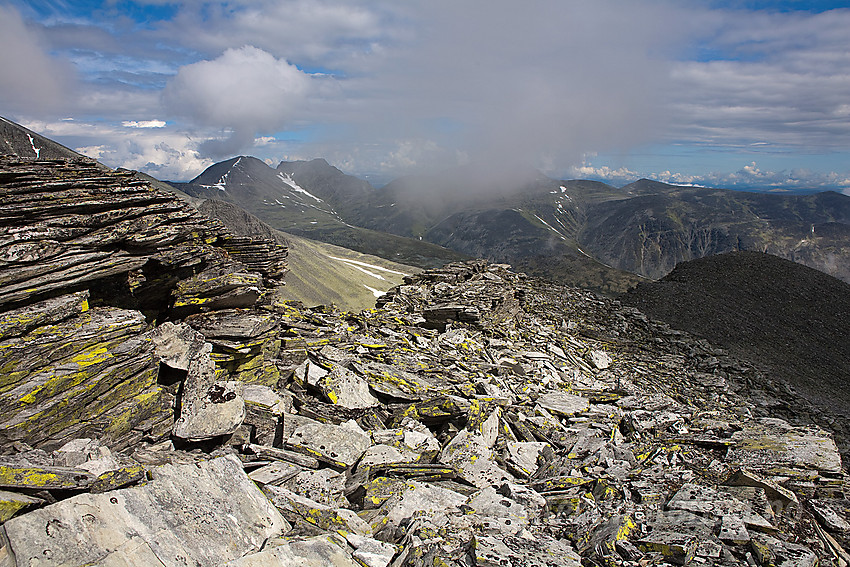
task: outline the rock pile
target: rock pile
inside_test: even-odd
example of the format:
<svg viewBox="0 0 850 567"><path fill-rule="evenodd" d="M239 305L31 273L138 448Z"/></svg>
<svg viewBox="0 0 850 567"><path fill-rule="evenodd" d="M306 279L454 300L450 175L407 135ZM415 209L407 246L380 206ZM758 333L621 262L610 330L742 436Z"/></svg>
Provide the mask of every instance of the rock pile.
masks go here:
<svg viewBox="0 0 850 567"><path fill-rule="evenodd" d="M414 276L382 298L377 309L356 313L275 301L262 294L248 306L232 304L258 273L223 269L233 258L200 236L162 245L134 270L161 270L160 251L198 247L198 265L190 276L175 278L155 320L131 309L122 293L107 293L97 285L6 309L2 315L4 427L0 460L0 565L211 565L464 566L741 565L786 566L846 564L849 528L848 479L831 434L811 423L791 423L746 396L764 379L712 347L591 293L538 281L483 262L451 265Z"/></svg>

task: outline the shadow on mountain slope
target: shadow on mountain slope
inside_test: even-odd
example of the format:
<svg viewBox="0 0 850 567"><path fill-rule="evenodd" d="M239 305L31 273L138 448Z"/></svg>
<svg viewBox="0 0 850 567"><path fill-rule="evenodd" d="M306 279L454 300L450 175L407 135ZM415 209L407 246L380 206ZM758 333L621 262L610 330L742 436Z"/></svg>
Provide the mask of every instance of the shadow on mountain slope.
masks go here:
<svg viewBox="0 0 850 567"><path fill-rule="evenodd" d="M669 274L660 280L641 284L620 298L623 303L636 307L651 317L665 322L673 327L701 337L766 370L772 375L790 384L801 394L832 413L850 416L850 285L816 270L771 255L755 252L734 252L681 263Z"/></svg>

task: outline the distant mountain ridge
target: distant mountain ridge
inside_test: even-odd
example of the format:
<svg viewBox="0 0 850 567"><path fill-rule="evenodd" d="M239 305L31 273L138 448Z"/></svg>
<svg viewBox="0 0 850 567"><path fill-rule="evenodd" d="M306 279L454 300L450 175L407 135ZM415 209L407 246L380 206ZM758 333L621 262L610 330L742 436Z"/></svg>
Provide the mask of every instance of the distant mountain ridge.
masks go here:
<svg viewBox="0 0 850 567"><path fill-rule="evenodd" d="M28 158L41 159L84 158L85 156L7 119L0 116L0 155L14 155Z"/></svg>
<svg viewBox="0 0 850 567"><path fill-rule="evenodd" d="M433 176L418 176L399 179L378 190L362 180L344 174L323 160L300 162L282 162L275 170L255 158L240 157L216 164L189 183L174 185L194 197L219 199L236 203L276 229L421 267L444 261L452 254L459 258L479 257L498 262L506 262L523 271L610 293L621 292L640 281L640 277L605 265L579 249L570 230L558 216L557 204L547 203L541 208L536 204L561 191L558 183L533 170L520 171L508 176L494 176L473 167L466 167Z"/></svg>
<svg viewBox="0 0 850 567"><path fill-rule="evenodd" d="M378 189L320 159L280 163L276 169L251 156L239 156L213 165L190 182L170 184L193 199L213 199L235 204L278 230L425 269L472 257L510 264L530 274L615 295L647 278L659 278L681 262L724 252L753 250L777 255L850 282L850 197L832 191L799 196L677 186L644 179L620 188L585 180L553 180L532 169L495 172L473 164L431 174L400 178ZM34 158L81 157L77 153L9 121L0 118L0 140L6 153Z"/></svg>
<svg viewBox="0 0 850 567"><path fill-rule="evenodd" d="M724 252L751 250L772 253L850 282L850 197L832 191L800 196L676 186L643 179L619 189L593 180L553 180L533 170L519 170L503 175L475 166L465 166L431 174L402 177L377 190L363 180L345 174L322 159L281 163L276 170L255 159L242 157L216 164L186 186L186 193L235 201L276 228L389 258L371 247L375 244L352 235L363 229L433 244L462 254L511 264L518 270L611 294L622 292L646 278L660 278L680 262ZM252 164L247 176L241 171ZM406 259L390 258L418 265Z"/></svg>
<svg viewBox="0 0 850 567"><path fill-rule="evenodd" d="M310 168L302 167L296 172L283 167L275 169L258 159L247 156L241 156L212 165L189 183L171 183L174 187L194 198L218 200L235 204L254 215L275 229L382 257L390 260L424 268L443 265L448 262L469 259L467 255L440 247L431 243L372 230L346 222L342 215L347 203L356 203L354 196L363 194L365 189L372 190L368 183L343 174L322 160L314 160Z"/></svg>

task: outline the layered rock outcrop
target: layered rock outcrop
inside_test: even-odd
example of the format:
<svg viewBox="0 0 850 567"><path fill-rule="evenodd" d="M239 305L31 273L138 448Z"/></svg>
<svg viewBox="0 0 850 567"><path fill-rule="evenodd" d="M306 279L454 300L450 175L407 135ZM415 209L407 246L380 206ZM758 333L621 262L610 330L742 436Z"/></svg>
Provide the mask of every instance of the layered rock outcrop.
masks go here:
<svg viewBox="0 0 850 567"><path fill-rule="evenodd" d="M133 178L130 172L112 172L84 159L43 161L6 157L0 158L0 271L0 350L1 356L0 401L3 410L1 440L5 445L16 442L53 449L76 437L97 437L113 448L127 448L143 438L162 439L171 431L178 387L161 379L160 366L150 334L157 323L217 309L252 308L268 290L280 284L285 268L285 249L276 243L234 236L184 203Z"/></svg>
<svg viewBox="0 0 850 567"><path fill-rule="evenodd" d="M130 258L134 268L5 302L2 317L2 402L7 411L0 450L0 565L336 565L368 567L510 565L836 565L848 560L848 478L830 433L819 425L820 415L802 406L783 414L750 396L770 389L770 380L704 342L650 321L637 311L588 292L539 281L484 262L451 265L414 276L382 298L378 309L353 313L274 300L264 293L270 276L247 269L220 245L228 236L186 210L188 233L173 227L163 245L94 247L95 252ZM772 396L793 405L789 392L774 388ZM73 164L28 164L66 172ZM22 265L32 270L54 256ZM10 262L0 275L15 277Z"/></svg>

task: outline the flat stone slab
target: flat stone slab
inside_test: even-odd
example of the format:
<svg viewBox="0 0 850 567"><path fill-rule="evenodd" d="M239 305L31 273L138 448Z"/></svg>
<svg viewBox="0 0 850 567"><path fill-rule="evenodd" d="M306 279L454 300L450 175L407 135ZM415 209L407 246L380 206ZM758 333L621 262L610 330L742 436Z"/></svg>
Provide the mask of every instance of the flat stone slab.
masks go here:
<svg viewBox="0 0 850 567"><path fill-rule="evenodd" d="M215 566L261 549L268 539L282 534L289 526L281 515L243 471L241 463L234 457L222 457L210 461L181 465L166 465L151 470L152 479L148 484L99 494L82 494L9 520L4 526L8 542L8 552L13 553L18 565L60 566L69 567L88 565L143 565L156 567Z"/></svg>
<svg viewBox="0 0 850 567"><path fill-rule="evenodd" d="M361 563L356 561L339 545L334 541L333 536L323 535L301 540L291 540L266 550L226 563L223 567L362 567Z"/></svg>
<svg viewBox="0 0 850 567"><path fill-rule="evenodd" d="M334 366L330 373L319 379L319 386L330 402L350 409L361 409L379 405L379 400L372 395L369 389L369 384L362 378L342 366Z"/></svg>
<svg viewBox="0 0 850 567"><path fill-rule="evenodd" d="M754 537L751 546L754 553L761 565L769 565L779 567L815 567L818 563L817 555L804 546L779 540L769 536L760 534Z"/></svg>
<svg viewBox="0 0 850 567"><path fill-rule="evenodd" d="M502 537L487 535L476 539L475 553L476 565L490 567L500 567L504 565L522 565L526 567L582 567L581 558L568 543L545 536L533 540L517 537L513 538L508 542Z"/></svg>
<svg viewBox="0 0 850 567"><path fill-rule="evenodd" d="M589 409L589 400L580 396L559 391L555 391L547 393L540 397L537 401L540 406L555 414L568 417L585 411Z"/></svg>
<svg viewBox="0 0 850 567"><path fill-rule="evenodd" d="M95 480L96 476L85 470L71 467L49 467L21 466L6 462L3 458L0 458L0 487L4 488L46 490L71 489L84 489L90 486Z"/></svg>
<svg viewBox="0 0 850 567"><path fill-rule="evenodd" d="M748 526L764 530L772 530L776 529L771 523L754 511L750 505L735 498L729 494L706 486L702 486L691 483L686 483L673 496L667 504L667 508L671 510L683 510L710 517L720 518L726 520L732 517L738 518Z"/></svg>
<svg viewBox="0 0 850 567"><path fill-rule="evenodd" d="M453 467L458 470L458 475L471 484L481 489L491 486L499 486L505 482L512 482L516 480L512 475L501 468L492 460L492 451L481 434L464 429L444 448L439 458L439 462Z"/></svg>
<svg viewBox="0 0 850 567"><path fill-rule="evenodd" d="M353 511L346 508L339 508L326 505L294 492L285 487L269 485L264 489L272 503L292 521L302 520L324 530L342 533L356 533L366 536L372 536L372 530L369 524L361 518Z"/></svg>
<svg viewBox="0 0 850 567"><path fill-rule="evenodd" d="M342 468L353 466L371 444L371 439L369 435L361 431L346 427L316 422L307 422L297 425L286 442L289 446L330 464Z"/></svg>
<svg viewBox="0 0 850 567"><path fill-rule="evenodd" d="M805 427L795 427L780 419L772 418L762 418L745 423L742 430L733 434L732 440L737 445L727 454L727 460L757 470L774 470L786 468L794 468L811 469L823 472L836 473L841 472L841 458L835 443L829 434L817 428Z"/></svg>
<svg viewBox="0 0 850 567"><path fill-rule="evenodd" d="M459 508L467 501L467 497L452 490L415 481L409 481L404 486L403 491L397 499L390 499L384 505L383 511L386 512L386 524L395 527L399 526L405 521L420 512L428 516L443 513L459 512Z"/></svg>

